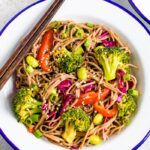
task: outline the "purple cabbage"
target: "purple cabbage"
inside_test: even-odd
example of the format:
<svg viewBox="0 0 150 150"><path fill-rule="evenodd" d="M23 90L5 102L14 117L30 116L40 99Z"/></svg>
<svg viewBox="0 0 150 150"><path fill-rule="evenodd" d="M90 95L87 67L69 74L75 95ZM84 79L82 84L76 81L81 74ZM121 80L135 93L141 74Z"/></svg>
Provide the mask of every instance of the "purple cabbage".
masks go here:
<svg viewBox="0 0 150 150"><path fill-rule="evenodd" d="M71 146L70 150L79 150L79 146L75 145Z"/></svg>
<svg viewBox="0 0 150 150"><path fill-rule="evenodd" d="M56 112L54 111L52 111L52 113L51 111L49 115L48 113L48 119L53 118L57 117L56 116Z"/></svg>
<svg viewBox="0 0 150 150"><path fill-rule="evenodd" d="M127 92L126 83L125 83L123 78L125 74L125 73L122 69L118 69L117 72L118 83L118 87L121 92L126 93Z"/></svg>
<svg viewBox="0 0 150 150"><path fill-rule="evenodd" d="M109 35L110 34L106 31L102 33L99 37L100 39L104 38L104 37Z"/></svg>
<svg viewBox="0 0 150 150"><path fill-rule="evenodd" d="M118 69L117 72L117 76L122 77L126 74L125 73L124 70L120 69Z"/></svg>
<svg viewBox="0 0 150 150"><path fill-rule="evenodd" d="M55 119L56 117L56 113L57 112L54 111L50 112L50 114L48 114L48 118L46 119ZM49 121L48 126L53 126L55 124L51 122L50 123Z"/></svg>
<svg viewBox="0 0 150 150"><path fill-rule="evenodd" d="M95 88L94 84L89 84L91 85L88 85L82 88L82 90L80 94L84 94L91 91L95 89ZM93 80L90 80L86 81L86 83L89 83L95 81Z"/></svg>
<svg viewBox="0 0 150 150"><path fill-rule="evenodd" d="M125 87L121 88L118 89L123 93L126 93L127 92L127 88Z"/></svg>
<svg viewBox="0 0 150 150"><path fill-rule="evenodd" d="M99 37L101 40L103 45L108 48L116 47L116 42L108 40L109 39L105 39L103 40L104 37L109 35L110 34L106 31L102 33Z"/></svg>
<svg viewBox="0 0 150 150"><path fill-rule="evenodd" d="M121 102L123 96L121 95L123 94L120 94L117 99L116 102Z"/></svg>
<svg viewBox="0 0 150 150"><path fill-rule="evenodd" d="M72 80L68 79L64 80L56 87L60 90L60 91L63 97L63 99L62 104L57 114L57 116L58 118L61 114L62 116L62 114L65 110L66 108L69 104L74 98L74 95L70 94L66 94L66 91L70 88L72 84Z"/></svg>
<svg viewBox="0 0 150 150"><path fill-rule="evenodd" d="M57 117L61 116L65 110L66 108L73 99L75 98L74 95L70 94L66 95L64 95L62 104L57 115Z"/></svg>
<svg viewBox="0 0 150 150"><path fill-rule="evenodd" d="M94 84L91 84L83 88L83 91L82 89L81 94L84 94L91 91L95 88Z"/></svg>
<svg viewBox="0 0 150 150"><path fill-rule="evenodd" d="M128 81L128 85L130 89L132 88L134 84L133 81Z"/></svg>
<svg viewBox="0 0 150 150"><path fill-rule="evenodd" d="M43 104L41 109L44 111L48 110L48 103L45 103Z"/></svg>
<svg viewBox="0 0 150 150"><path fill-rule="evenodd" d="M72 81L68 79L64 80L56 87L63 93L65 93L70 86L72 85Z"/></svg>
<svg viewBox="0 0 150 150"><path fill-rule="evenodd" d="M107 39L103 40L102 39L102 43L105 47L109 48L116 47L116 42L107 40Z"/></svg>
<svg viewBox="0 0 150 150"><path fill-rule="evenodd" d="M71 146L70 150L79 150L79 146L75 146L77 145L73 146L75 145Z"/></svg>

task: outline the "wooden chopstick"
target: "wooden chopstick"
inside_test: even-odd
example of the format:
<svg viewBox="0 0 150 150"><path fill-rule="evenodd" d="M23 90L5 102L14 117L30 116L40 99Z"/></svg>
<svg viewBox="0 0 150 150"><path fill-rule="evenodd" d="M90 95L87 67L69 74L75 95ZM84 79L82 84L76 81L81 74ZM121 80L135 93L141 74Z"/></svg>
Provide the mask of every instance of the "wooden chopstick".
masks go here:
<svg viewBox="0 0 150 150"><path fill-rule="evenodd" d="M54 1L47 11L38 22L31 31L22 41L16 49L12 55L5 64L0 71L0 88L1 90L9 78L15 70L16 68L26 55L28 53L32 46L35 41L41 33L42 31L48 24L59 8L65 0L54 0Z"/></svg>

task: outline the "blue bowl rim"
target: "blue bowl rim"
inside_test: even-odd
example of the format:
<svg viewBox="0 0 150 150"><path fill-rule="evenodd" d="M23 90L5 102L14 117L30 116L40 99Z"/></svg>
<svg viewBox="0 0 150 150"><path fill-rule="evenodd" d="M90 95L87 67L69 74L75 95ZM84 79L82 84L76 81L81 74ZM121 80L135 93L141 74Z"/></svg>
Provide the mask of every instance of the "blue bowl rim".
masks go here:
<svg viewBox="0 0 150 150"><path fill-rule="evenodd" d="M142 12L136 5L133 1L134 0L128 0L131 5L136 12L148 23L150 24L150 19L147 18L144 14L143 12L142 14Z"/></svg>

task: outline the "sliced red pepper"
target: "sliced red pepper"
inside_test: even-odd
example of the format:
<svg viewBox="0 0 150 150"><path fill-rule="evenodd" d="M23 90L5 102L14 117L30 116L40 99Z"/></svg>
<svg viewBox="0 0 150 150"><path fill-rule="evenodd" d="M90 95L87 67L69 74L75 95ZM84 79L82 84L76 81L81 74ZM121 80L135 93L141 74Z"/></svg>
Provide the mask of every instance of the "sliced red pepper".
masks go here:
<svg viewBox="0 0 150 150"><path fill-rule="evenodd" d="M83 103L83 105L86 104L92 104L97 102L98 100L98 93L91 91L93 92L84 93L86 94L81 95L76 104L76 106L82 105Z"/></svg>
<svg viewBox="0 0 150 150"><path fill-rule="evenodd" d="M111 92L111 90L107 88L104 88L104 89L100 95L101 100L104 100Z"/></svg>
<svg viewBox="0 0 150 150"><path fill-rule="evenodd" d="M86 93L81 95L76 104L76 106L78 106L84 104L93 104L97 102L98 100L98 92L91 91L91 92ZM101 100L103 100L110 94L111 90L107 88L103 88L105 89L103 91L100 95Z"/></svg>
<svg viewBox="0 0 150 150"><path fill-rule="evenodd" d="M54 31L52 30L48 30L43 36L41 43L41 44L38 54L38 59L40 63L42 70L46 71L46 72L50 71L50 69L48 65L50 56L50 50L52 49L53 45L54 36L52 35L54 35Z"/></svg>
<svg viewBox="0 0 150 150"><path fill-rule="evenodd" d="M103 115L105 117L112 117L117 114L118 110L116 105L114 105L112 109L107 109L103 107L105 106L101 106L96 103L94 105L94 109L99 113Z"/></svg>
<svg viewBox="0 0 150 150"><path fill-rule="evenodd" d="M42 70L47 72L50 71L50 69L48 65L49 59L49 54L44 54L41 62L40 61L41 68L44 69Z"/></svg>

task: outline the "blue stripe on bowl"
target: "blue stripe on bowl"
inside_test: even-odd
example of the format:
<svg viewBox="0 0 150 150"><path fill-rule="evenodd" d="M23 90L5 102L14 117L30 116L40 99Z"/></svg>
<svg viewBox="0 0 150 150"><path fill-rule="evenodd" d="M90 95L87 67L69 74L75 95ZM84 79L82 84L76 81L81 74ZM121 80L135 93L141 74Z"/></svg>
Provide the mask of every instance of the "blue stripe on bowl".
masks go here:
<svg viewBox="0 0 150 150"><path fill-rule="evenodd" d="M135 19L146 31L150 36L150 32L142 22L133 14L128 10L120 5L110 0L102 0L109 3L117 7L125 12ZM42 2L47 1L45 0L40 0L30 5L22 10L13 17L4 27L0 32L0 37L6 29L17 17L30 8ZM0 129L0 133L10 146L15 150L19 150L19 148L10 140L9 139L5 134L1 128ZM150 130L145 136L132 150L136 150L147 140L150 135Z"/></svg>
<svg viewBox="0 0 150 150"><path fill-rule="evenodd" d="M142 140L133 148L132 149L132 150L136 150L147 140L150 136L150 130L149 130Z"/></svg>
<svg viewBox="0 0 150 150"><path fill-rule="evenodd" d="M150 36L150 32L147 28L142 22L141 20L128 10L122 6L117 3L110 0L102 0L105 1L111 4L116 6L117 7L121 9L135 19L146 31Z"/></svg>
<svg viewBox="0 0 150 150"><path fill-rule="evenodd" d="M134 0L128 0L131 5L136 12L148 23L150 24L150 19L147 18L139 9L133 1Z"/></svg>
<svg viewBox="0 0 150 150"><path fill-rule="evenodd" d="M4 133L0 127L0 134L6 141L14 150L19 150L19 148L15 146L12 142L12 141L9 140L9 139Z"/></svg>

